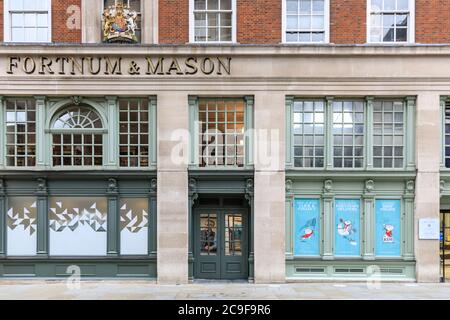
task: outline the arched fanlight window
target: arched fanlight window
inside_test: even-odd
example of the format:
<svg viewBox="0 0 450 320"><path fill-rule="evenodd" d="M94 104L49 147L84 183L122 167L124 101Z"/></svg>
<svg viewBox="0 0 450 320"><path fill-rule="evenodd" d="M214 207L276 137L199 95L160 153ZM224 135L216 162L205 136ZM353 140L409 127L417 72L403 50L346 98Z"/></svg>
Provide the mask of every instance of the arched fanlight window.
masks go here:
<svg viewBox="0 0 450 320"><path fill-rule="evenodd" d="M53 166L101 166L103 163L103 125L99 115L92 108L81 106L75 106L65 109L59 113L54 121L51 129L52 135L52 160Z"/></svg>

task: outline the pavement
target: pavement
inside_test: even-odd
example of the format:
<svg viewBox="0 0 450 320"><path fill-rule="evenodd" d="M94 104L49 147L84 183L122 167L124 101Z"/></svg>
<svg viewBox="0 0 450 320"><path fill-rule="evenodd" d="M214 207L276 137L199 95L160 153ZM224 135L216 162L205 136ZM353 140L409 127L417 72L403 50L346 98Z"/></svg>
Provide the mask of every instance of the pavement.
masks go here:
<svg viewBox="0 0 450 320"><path fill-rule="evenodd" d="M398 300L402 299L427 300L431 299L444 300L450 300L450 283L421 284L411 283L312 283L305 282L301 283L275 284L267 285L242 282L196 282L185 285L162 285L150 280L129 279L107 280L46 280L0 279L0 300L172 300L176 299L187 300L213 300L217 299L232 300L247 300L251 299L264 300L268 299L273 300L298 300L302 299L313 300Z"/></svg>

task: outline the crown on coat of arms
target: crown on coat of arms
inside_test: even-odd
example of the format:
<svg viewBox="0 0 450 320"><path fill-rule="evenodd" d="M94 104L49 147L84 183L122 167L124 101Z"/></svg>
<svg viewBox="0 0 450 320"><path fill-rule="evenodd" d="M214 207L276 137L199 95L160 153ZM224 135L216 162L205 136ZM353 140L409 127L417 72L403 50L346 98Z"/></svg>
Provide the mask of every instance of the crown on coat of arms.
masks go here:
<svg viewBox="0 0 450 320"><path fill-rule="evenodd" d="M135 43L138 41L136 35L136 31L137 25L136 23L137 15L136 11L130 10L130 8L122 3L118 2L116 5L110 6L105 9L102 15L103 27L103 42L120 42Z"/></svg>

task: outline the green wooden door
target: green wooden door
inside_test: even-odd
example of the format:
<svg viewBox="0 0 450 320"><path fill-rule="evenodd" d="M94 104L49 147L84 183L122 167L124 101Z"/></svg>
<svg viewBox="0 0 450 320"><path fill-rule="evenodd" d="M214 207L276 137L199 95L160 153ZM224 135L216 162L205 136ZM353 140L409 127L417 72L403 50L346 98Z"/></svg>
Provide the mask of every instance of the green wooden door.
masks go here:
<svg viewBox="0 0 450 320"><path fill-rule="evenodd" d="M217 209L197 209L194 220L195 226L194 235L195 239L194 243L195 263L195 278L200 279L248 279L248 220L246 211L241 209L236 210L232 209L221 210Z"/></svg>

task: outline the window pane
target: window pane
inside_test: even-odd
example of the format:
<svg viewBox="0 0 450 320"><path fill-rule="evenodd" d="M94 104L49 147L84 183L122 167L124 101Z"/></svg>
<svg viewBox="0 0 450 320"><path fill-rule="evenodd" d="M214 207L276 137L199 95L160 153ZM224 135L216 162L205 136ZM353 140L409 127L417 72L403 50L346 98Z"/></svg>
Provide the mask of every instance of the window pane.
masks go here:
<svg viewBox="0 0 450 320"><path fill-rule="evenodd" d="M223 10L230 10L232 9L231 4L232 6L232 1L230 0L220 0L220 9Z"/></svg>
<svg viewBox="0 0 450 320"><path fill-rule="evenodd" d="M286 5L286 9L288 14L291 13L297 14L298 13L298 9L299 1L297 0L287 0Z"/></svg>
<svg viewBox="0 0 450 320"><path fill-rule="evenodd" d="M205 10L206 8L206 0L195 0L194 6L195 10Z"/></svg>
<svg viewBox="0 0 450 320"><path fill-rule="evenodd" d="M315 13L319 13L324 12L324 0L314 0L313 3L313 12Z"/></svg>
<svg viewBox="0 0 450 320"><path fill-rule="evenodd" d="M312 21L312 28L315 29L323 29L324 27L324 17L322 16L313 16Z"/></svg>
<svg viewBox="0 0 450 320"><path fill-rule="evenodd" d="M409 8L409 0L397 0L397 10L403 10L407 11Z"/></svg>
<svg viewBox="0 0 450 320"><path fill-rule="evenodd" d="M323 167L324 145L324 114L323 101L308 101L296 100L294 103L294 111L293 116L294 122L293 126L296 133L294 137L294 167ZM299 129L303 127L303 131Z"/></svg>
<svg viewBox="0 0 450 320"><path fill-rule="evenodd" d="M378 11L382 10L382 4L383 0L371 0L371 7L372 11Z"/></svg>
<svg viewBox="0 0 450 320"><path fill-rule="evenodd" d="M303 13L311 13L311 0L300 0L300 12Z"/></svg>
<svg viewBox="0 0 450 320"><path fill-rule="evenodd" d="M11 26L14 27L23 27L24 25L24 15L21 13L13 13L15 14L11 14Z"/></svg>
<svg viewBox="0 0 450 320"><path fill-rule="evenodd" d="M218 0L207 0L207 10L215 10L219 9Z"/></svg>

